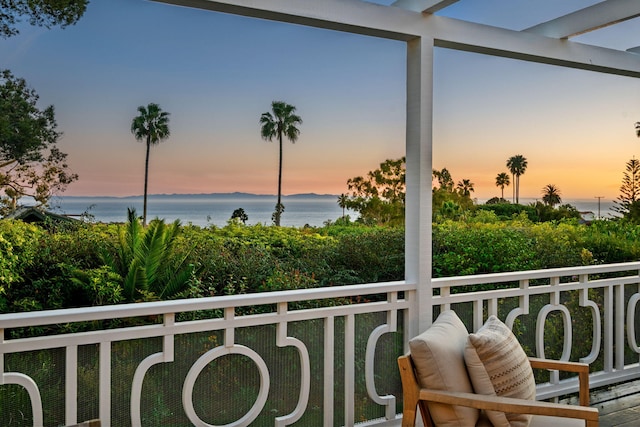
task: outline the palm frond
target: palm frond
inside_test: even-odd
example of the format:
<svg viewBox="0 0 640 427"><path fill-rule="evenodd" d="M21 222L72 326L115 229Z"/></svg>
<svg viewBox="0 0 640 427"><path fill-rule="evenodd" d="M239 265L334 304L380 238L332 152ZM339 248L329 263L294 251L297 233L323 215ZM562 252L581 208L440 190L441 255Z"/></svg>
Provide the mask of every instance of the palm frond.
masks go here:
<svg viewBox="0 0 640 427"><path fill-rule="evenodd" d="M127 301L131 302L135 301L137 291L148 289L148 284L143 266L142 266L138 260L133 260L130 266L127 274L124 280L123 287L123 292Z"/></svg>

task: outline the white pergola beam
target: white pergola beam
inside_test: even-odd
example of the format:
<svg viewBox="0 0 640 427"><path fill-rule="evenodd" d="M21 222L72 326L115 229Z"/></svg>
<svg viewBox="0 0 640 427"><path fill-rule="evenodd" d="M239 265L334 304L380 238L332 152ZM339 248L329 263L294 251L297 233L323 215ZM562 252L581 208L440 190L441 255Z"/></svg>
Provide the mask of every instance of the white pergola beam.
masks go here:
<svg viewBox="0 0 640 427"><path fill-rule="evenodd" d="M640 16L640 1L636 0L606 0L599 3L563 16L529 28L524 30L525 31L542 35L548 37L564 39L575 36L634 18Z"/></svg>
<svg viewBox="0 0 640 427"><path fill-rule="evenodd" d="M497 56L565 67L639 78L640 74L640 56L627 52L579 43L566 40L550 38L531 33L515 31L447 18L431 14L428 19L430 29L436 46Z"/></svg>
<svg viewBox="0 0 640 427"><path fill-rule="evenodd" d="M457 2L459 0L397 0L391 5L393 6L416 12L429 13L434 13L452 4Z"/></svg>
<svg viewBox="0 0 640 427"><path fill-rule="evenodd" d="M421 15L403 9L369 3L357 0L223 0L151 0L153 1L220 12L244 16L283 22L384 38L396 40L407 41L419 36L421 24Z"/></svg>
<svg viewBox="0 0 640 427"><path fill-rule="evenodd" d="M394 7L384 6L356 0L154 0L161 2L296 24L405 41L420 37L424 37L435 40L436 46L580 69L640 78L640 57L636 54L547 37L532 33L516 31L468 22L441 16L414 12ZM640 0L630 0L639 4Z"/></svg>

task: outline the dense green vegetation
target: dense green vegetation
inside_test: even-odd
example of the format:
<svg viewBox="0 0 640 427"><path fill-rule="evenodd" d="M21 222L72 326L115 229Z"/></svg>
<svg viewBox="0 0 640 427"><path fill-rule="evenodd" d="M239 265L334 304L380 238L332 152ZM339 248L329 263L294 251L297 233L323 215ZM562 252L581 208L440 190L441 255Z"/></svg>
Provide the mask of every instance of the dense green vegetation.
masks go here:
<svg viewBox="0 0 640 427"><path fill-rule="evenodd" d="M375 227L358 225L345 221L319 228L297 228L243 225L240 221L231 221L223 228L169 225L155 219L146 229L135 224L77 224L54 227L45 227L3 219L0 223L0 311L7 312L64 308L172 298L197 297L399 280L404 278L404 229L400 227ZM480 209L463 221L443 220L433 224L433 274L437 277L631 261L640 259L640 227L624 221L597 221L589 225L581 225L575 220L536 223L529 219L530 212L524 210L509 220L500 220L497 212ZM176 274L167 274L167 267Z"/></svg>

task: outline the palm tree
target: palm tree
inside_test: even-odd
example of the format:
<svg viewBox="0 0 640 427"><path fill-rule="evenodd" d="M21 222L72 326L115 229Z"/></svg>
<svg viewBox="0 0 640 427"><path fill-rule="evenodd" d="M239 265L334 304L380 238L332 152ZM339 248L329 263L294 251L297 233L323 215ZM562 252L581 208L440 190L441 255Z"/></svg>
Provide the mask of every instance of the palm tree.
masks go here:
<svg viewBox="0 0 640 427"><path fill-rule="evenodd" d="M349 200L347 195L343 193L339 196L338 197L338 204L341 209L342 207L342 216L344 219L345 215L345 209Z"/></svg>
<svg viewBox="0 0 640 427"><path fill-rule="evenodd" d="M112 251L103 248L100 254L103 262L122 278L122 291L126 302L133 302L139 300L147 300L164 299L177 295L185 290L190 281L193 270L193 266L188 263L190 249L185 253L176 249L177 238L181 231L179 219L170 224L165 224L164 220L155 219L151 221L148 227L144 227L140 224L134 209L128 209L127 215L128 219L126 224L119 227L117 239Z"/></svg>
<svg viewBox="0 0 640 427"><path fill-rule="evenodd" d="M510 185L510 179L507 173L504 172L500 173L496 176L496 186L501 188L501 200L504 200L504 187Z"/></svg>
<svg viewBox="0 0 640 427"><path fill-rule="evenodd" d="M546 205L553 207L561 203L560 191L559 191L558 187L553 184L547 184L542 190L543 195L542 200Z"/></svg>
<svg viewBox="0 0 640 427"><path fill-rule="evenodd" d="M473 183L468 179L462 179L464 180L458 182L457 184L457 188L460 195L464 197L470 197L472 191L473 193L474 189L474 183Z"/></svg>
<svg viewBox="0 0 640 427"><path fill-rule="evenodd" d="M506 165L507 167L514 177L514 185L515 203L518 204L519 202L519 187L520 177L525 171L527 167L527 160L523 155L518 154L513 156L508 159Z"/></svg>
<svg viewBox="0 0 640 427"><path fill-rule="evenodd" d="M150 148L163 140L168 138L170 134L169 125L169 113L162 111L158 104L151 103L146 106L139 106L137 110L139 114L132 120L131 127L131 131L137 140L146 142L145 172L144 187L143 218L143 226L146 226L147 211L148 178L149 158Z"/></svg>
<svg viewBox="0 0 640 427"><path fill-rule="evenodd" d="M283 151L283 135L293 143L295 143L301 131L296 126L302 124L302 118L295 114L297 108L282 101L272 101L272 111L263 113L260 118L261 130L261 137L265 140L272 141L274 137L278 137L279 147L279 161L278 184L277 202L273 217L274 222L276 226L280 226L280 220L284 207L281 202L282 167Z"/></svg>

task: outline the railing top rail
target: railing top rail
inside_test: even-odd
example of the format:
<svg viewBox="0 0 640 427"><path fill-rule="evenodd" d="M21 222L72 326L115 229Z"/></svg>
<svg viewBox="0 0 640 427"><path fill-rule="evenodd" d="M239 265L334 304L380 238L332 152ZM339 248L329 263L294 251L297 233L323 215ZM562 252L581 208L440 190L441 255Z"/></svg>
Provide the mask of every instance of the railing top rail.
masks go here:
<svg viewBox="0 0 640 427"><path fill-rule="evenodd" d="M355 296L370 295L413 290L415 285L407 284L403 281L340 286L289 291L280 291L190 299L125 304L91 307L37 311L22 313L0 314L0 329L35 326L143 316L148 316L204 310L211 310L235 307L254 306L290 302L328 299Z"/></svg>
<svg viewBox="0 0 640 427"><path fill-rule="evenodd" d="M640 276L640 262L628 262L611 264L569 267L535 270L527 270L521 271L461 276L437 278L432 279L432 286L437 289L442 287L461 286L486 283L499 283L510 282L528 279L537 279L555 277L560 277L597 274L625 271L629 271L638 270Z"/></svg>

